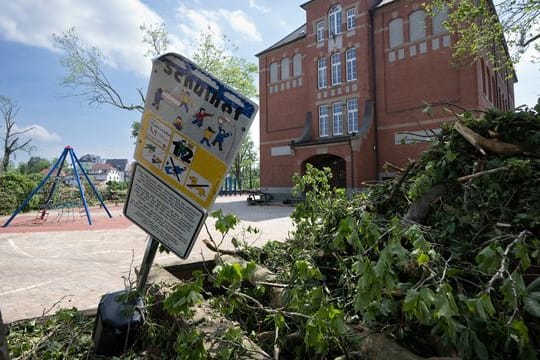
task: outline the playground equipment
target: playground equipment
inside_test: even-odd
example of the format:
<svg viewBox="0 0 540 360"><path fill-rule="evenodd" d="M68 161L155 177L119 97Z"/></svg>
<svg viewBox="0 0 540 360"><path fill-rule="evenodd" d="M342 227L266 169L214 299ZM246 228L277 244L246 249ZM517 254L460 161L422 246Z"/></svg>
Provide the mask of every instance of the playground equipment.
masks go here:
<svg viewBox="0 0 540 360"><path fill-rule="evenodd" d="M86 180L94 194L109 217L113 218L98 192L79 161L72 147L68 145L64 149L62 153L45 177L14 212L2 227L7 227L18 214L29 202L35 194L42 189L55 171L56 173L48 191L44 203L40 208L39 213L34 222L42 222L46 221L49 215L49 210L53 208L59 210L56 220L66 216L74 219L74 213L73 208L76 207L76 202L66 198L58 204L52 205L55 193L62 178L61 174L67 157L69 156L73 171L73 175L76 181L78 190L84 209L84 214L86 215L89 225L92 225L92 221L88 206L87 198L79 176L79 170Z"/></svg>

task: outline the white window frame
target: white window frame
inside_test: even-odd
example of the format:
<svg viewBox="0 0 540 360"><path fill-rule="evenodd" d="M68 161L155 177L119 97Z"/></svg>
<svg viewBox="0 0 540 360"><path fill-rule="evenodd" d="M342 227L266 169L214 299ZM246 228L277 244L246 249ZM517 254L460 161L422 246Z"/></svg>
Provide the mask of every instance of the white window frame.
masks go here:
<svg viewBox="0 0 540 360"><path fill-rule="evenodd" d="M343 135L343 105L341 102L337 102L332 104L332 114L333 124L332 122L333 128L333 135L335 136L339 135Z"/></svg>
<svg viewBox="0 0 540 360"><path fill-rule="evenodd" d="M329 35L336 35L341 33L342 14L342 10L341 5L337 4L333 6L332 7L328 13Z"/></svg>
<svg viewBox="0 0 540 360"><path fill-rule="evenodd" d="M348 129L348 133L350 134L354 132L358 133L358 124L359 126L358 117L358 101L355 97L354 99L351 99L347 100L347 113Z"/></svg>
<svg viewBox="0 0 540 360"><path fill-rule="evenodd" d="M356 10L355 8L351 8L346 11L347 26L347 30L349 31L354 29L356 24L355 25L356 14Z"/></svg>
<svg viewBox="0 0 540 360"><path fill-rule="evenodd" d="M327 81L327 59L324 57L318 59L318 88L320 89L325 88L328 86Z"/></svg>
<svg viewBox="0 0 540 360"><path fill-rule="evenodd" d="M272 62L274 63L271 63L269 68L270 70L270 83L274 83L278 82L278 63L276 62Z"/></svg>
<svg viewBox="0 0 540 360"><path fill-rule="evenodd" d="M319 106L319 137L328 137L329 135L329 124L328 119L329 121L328 112L328 105L323 105Z"/></svg>
<svg viewBox="0 0 540 360"><path fill-rule="evenodd" d="M317 42L323 42L325 38L325 33L324 35L325 29L325 22L323 21L319 21L316 25L316 38Z"/></svg>
<svg viewBox="0 0 540 360"><path fill-rule="evenodd" d="M331 56L331 70L332 86L338 85L342 83L341 53L336 53Z"/></svg>
<svg viewBox="0 0 540 360"><path fill-rule="evenodd" d="M346 82L358 80L357 79L357 65L356 48L351 48L346 51Z"/></svg>

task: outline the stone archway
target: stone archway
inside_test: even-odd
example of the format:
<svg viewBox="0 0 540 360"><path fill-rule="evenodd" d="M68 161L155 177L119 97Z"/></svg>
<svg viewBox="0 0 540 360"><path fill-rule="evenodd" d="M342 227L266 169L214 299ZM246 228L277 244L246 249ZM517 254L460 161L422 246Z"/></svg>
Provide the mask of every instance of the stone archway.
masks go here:
<svg viewBox="0 0 540 360"><path fill-rule="evenodd" d="M304 161L302 165L302 172L305 172L306 164L308 163L319 169L326 167L330 168L333 176L330 180L330 185L337 188L347 188L346 179L346 161L341 157L329 154L324 154L322 155L316 155L309 158Z"/></svg>

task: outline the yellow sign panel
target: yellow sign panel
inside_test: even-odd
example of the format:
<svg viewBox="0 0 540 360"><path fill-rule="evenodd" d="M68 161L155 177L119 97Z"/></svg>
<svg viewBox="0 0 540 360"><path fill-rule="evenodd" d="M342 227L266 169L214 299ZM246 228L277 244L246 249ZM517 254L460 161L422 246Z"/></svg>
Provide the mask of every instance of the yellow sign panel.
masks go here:
<svg viewBox="0 0 540 360"><path fill-rule="evenodd" d="M154 60L141 126L134 157L144 167L164 182L181 193L187 198L205 209L209 209L212 205L230 165L236 155L239 147L250 126L257 111L257 105L220 82L220 81L179 54L168 54Z"/></svg>

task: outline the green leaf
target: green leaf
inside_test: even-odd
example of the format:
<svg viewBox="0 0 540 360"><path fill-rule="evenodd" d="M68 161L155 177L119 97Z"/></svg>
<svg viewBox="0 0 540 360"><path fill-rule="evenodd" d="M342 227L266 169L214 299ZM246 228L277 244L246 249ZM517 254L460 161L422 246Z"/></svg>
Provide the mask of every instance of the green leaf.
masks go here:
<svg viewBox="0 0 540 360"><path fill-rule="evenodd" d="M536 279L527 286L527 290L530 292L535 291L540 291L540 277L537 277Z"/></svg>
<svg viewBox="0 0 540 360"><path fill-rule="evenodd" d="M478 254L475 259L477 263L480 270L486 273L491 274L495 272L499 268L500 264L500 257L497 251L494 250L491 246L487 246L480 252Z"/></svg>
<svg viewBox="0 0 540 360"><path fill-rule="evenodd" d="M429 255L425 253L421 252L420 252L417 257L417 261L420 266L428 263L430 259Z"/></svg>
<svg viewBox="0 0 540 360"><path fill-rule="evenodd" d="M540 302L526 295L523 299L524 308L529 314L538 318L540 318Z"/></svg>

